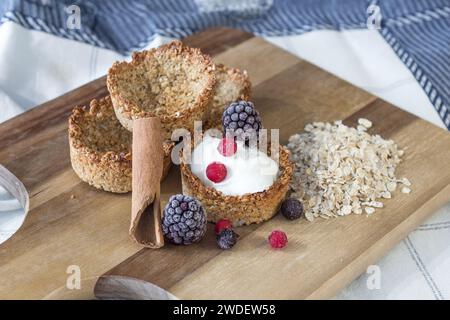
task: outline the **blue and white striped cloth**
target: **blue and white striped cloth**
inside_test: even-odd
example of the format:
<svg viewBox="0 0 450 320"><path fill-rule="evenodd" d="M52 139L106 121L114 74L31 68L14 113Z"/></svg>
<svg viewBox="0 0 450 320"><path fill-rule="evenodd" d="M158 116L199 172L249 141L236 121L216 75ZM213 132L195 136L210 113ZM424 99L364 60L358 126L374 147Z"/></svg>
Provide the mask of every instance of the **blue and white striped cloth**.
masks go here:
<svg viewBox="0 0 450 320"><path fill-rule="evenodd" d="M125 54L144 47L157 35L180 38L211 27L222 26L242 29L263 36L297 35L310 31L324 29L338 30L367 28L369 5L378 5L382 16L380 33L413 74L429 98L446 127L450 129L450 0L248 0L131 0L127 1L119 0L97 1L89 0L3 0L0 3L0 22L13 21L27 28L38 30L112 50ZM73 13L74 4L80 9L81 29L69 29L66 23Z"/></svg>

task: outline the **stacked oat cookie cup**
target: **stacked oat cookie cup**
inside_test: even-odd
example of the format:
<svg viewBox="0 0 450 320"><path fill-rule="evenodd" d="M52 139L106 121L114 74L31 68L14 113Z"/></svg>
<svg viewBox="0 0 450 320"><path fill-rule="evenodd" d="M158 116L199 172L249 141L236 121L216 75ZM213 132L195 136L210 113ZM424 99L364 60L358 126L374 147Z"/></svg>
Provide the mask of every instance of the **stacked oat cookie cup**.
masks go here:
<svg viewBox="0 0 450 320"><path fill-rule="evenodd" d="M69 132L70 154L73 169L82 180L99 189L111 192L124 193L131 191L131 175L132 155L131 148L133 120L141 118L156 116L160 119L165 140L163 144L164 151L163 180L169 171L171 164L170 154L174 144L170 139L172 130L179 128L192 129L195 120L202 120L211 127L217 124L215 117L221 107L236 100L249 98L251 85L247 73L236 69L214 64L209 56L196 49L185 46L179 41L174 41L156 49L134 53L131 62L117 62L109 70L106 84L111 95L99 100L93 100L89 106L75 107L69 119Z"/></svg>

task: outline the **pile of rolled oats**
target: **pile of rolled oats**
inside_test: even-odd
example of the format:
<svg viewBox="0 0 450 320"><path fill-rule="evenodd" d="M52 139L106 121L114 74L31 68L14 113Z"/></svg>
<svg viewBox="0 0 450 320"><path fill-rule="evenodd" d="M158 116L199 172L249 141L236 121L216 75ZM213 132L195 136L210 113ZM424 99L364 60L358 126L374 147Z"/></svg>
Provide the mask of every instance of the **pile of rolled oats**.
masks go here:
<svg viewBox="0 0 450 320"><path fill-rule="evenodd" d="M371 214L378 208L383 208L383 203L379 200L391 198L394 191L401 185L401 191L406 194L411 192L409 179L396 179L395 170L404 153L392 140L386 140L378 135L370 135L365 131L373 125L368 119L359 119L357 128L346 127L340 120L333 123L314 122L305 126L305 133L291 135L287 148L291 151L291 158L295 165L294 176L291 183L292 195L302 201L304 205L306 218L311 221L318 217L328 218L362 213Z"/></svg>

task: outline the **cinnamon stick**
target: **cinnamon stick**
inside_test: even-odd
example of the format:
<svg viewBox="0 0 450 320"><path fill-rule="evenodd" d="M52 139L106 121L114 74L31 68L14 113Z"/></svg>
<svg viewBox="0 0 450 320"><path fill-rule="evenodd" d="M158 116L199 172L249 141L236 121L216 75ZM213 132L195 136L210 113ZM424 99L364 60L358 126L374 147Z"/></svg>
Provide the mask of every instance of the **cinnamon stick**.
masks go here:
<svg viewBox="0 0 450 320"><path fill-rule="evenodd" d="M131 238L139 244L149 248L161 248L164 244L164 239L161 226L160 185L161 178L163 170L163 142L161 126L159 118L153 117L133 120L132 166L132 209L130 230L129 231Z"/></svg>

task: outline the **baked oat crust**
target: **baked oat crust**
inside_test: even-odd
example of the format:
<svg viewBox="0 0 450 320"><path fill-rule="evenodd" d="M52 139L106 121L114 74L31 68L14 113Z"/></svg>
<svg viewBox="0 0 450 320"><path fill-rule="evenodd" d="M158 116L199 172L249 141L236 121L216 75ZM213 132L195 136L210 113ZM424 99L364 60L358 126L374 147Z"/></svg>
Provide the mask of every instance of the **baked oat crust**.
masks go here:
<svg viewBox="0 0 450 320"><path fill-rule="evenodd" d="M214 65L210 57L204 54L198 49L191 48L184 45L179 41L175 41L155 49L133 53L132 62L117 62L108 70L107 85L117 117L124 127L132 132L132 120L137 118L153 116L159 117L164 131L164 139L170 139L173 129L184 128L192 129L194 120L202 120L203 114L212 97L215 80Z"/></svg>
<svg viewBox="0 0 450 320"><path fill-rule="evenodd" d="M245 70L241 71L240 69L228 67L222 64L218 64L215 71L216 83L214 90L214 94L204 114L204 126L205 130L213 128L220 128L221 126L222 115L224 110L229 104L238 100L251 100L251 83L248 75Z"/></svg>
<svg viewBox="0 0 450 320"><path fill-rule="evenodd" d="M106 97L99 100L92 100L89 106L75 107L69 119L69 134L70 156L73 169L80 179L99 189L117 193L125 193L131 191L132 165L132 156L131 152L132 134L121 125L115 116L110 98ZM169 141L164 143L164 167L162 179L168 174L171 164L171 151L175 144Z"/></svg>
<svg viewBox="0 0 450 320"><path fill-rule="evenodd" d="M193 174L188 164L181 163L181 167L182 189L184 194L196 197L202 204L207 214L207 221L216 222L222 219L229 219L235 226L242 225L246 225L254 223L260 223L273 217L278 211L281 204L287 193L292 175L293 171L293 166L289 158L289 151L284 147L280 146L279 161L280 174L272 186L266 190L261 192L247 194L240 196L228 196L217 190L211 187L205 186L198 177Z"/></svg>

